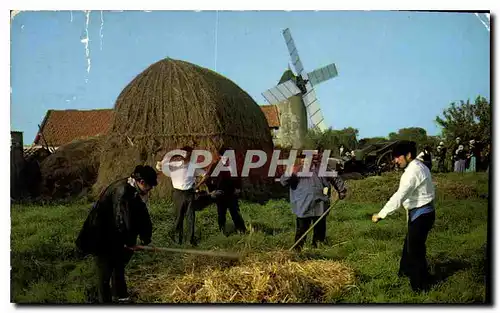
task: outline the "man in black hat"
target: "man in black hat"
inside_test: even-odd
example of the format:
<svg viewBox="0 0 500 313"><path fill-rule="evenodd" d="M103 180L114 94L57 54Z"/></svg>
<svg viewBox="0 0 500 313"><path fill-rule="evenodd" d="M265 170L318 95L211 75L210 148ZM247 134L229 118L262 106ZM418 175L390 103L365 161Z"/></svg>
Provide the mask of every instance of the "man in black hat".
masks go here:
<svg viewBox="0 0 500 313"><path fill-rule="evenodd" d="M146 204L143 199L157 183L157 173L152 167L139 165L135 169L130 177L121 179L111 184L103 191L91 210L80 232L76 242L79 251L85 255L94 254L98 271L98 299L100 303L108 303L112 301L112 296L120 302L129 302L129 297L125 280L125 268L131 258L139 235L142 246L151 243L152 225ZM112 279L112 288L109 287L110 279Z"/></svg>
<svg viewBox="0 0 500 313"><path fill-rule="evenodd" d="M435 192L429 168L422 162L415 158L416 152L416 142L404 141L397 144L393 151L394 161L405 171L401 177L399 188L388 201L379 213L373 215L371 220L375 223L393 213L402 206L408 211L407 218L408 231L404 243L399 272L399 276L409 276L412 289L415 291L425 290L428 286L429 280L426 257L426 240L429 232L433 226L435 219L435 210L434 206Z"/></svg>

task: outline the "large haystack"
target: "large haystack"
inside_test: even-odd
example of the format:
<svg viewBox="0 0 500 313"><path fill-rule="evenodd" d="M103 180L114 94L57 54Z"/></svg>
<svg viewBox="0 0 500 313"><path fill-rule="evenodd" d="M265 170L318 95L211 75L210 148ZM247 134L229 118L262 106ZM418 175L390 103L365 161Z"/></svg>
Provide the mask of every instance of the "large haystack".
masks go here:
<svg viewBox="0 0 500 313"><path fill-rule="evenodd" d="M99 192L114 180L129 175L136 164L145 164L154 166L156 161L161 160L166 152L189 144L198 149L207 149L214 152L224 145L228 145L236 149L241 159L247 149L257 149L272 150L272 140L266 119L259 107L249 95L230 80L208 69L186 62L167 58L150 66L129 83L120 94L115 105L115 113L111 131L106 141L101 159L98 179L94 189L95 194ZM161 175L158 186L152 194L150 198L168 198L171 194L170 180Z"/></svg>
<svg viewBox="0 0 500 313"><path fill-rule="evenodd" d="M99 158L101 151L100 145L101 143L98 138L91 138L83 140L77 140L60 147L56 151L41 162L40 169L42 180L42 195L54 199L82 196L87 194L95 183L97 179L97 175L99 167Z"/></svg>

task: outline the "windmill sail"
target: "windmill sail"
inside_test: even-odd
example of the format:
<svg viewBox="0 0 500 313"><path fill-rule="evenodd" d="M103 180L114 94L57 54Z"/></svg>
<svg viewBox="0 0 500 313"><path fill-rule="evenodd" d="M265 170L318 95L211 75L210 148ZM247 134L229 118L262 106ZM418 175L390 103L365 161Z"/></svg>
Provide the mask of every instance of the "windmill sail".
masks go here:
<svg viewBox="0 0 500 313"><path fill-rule="evenodd" d="M322 131L326 131L326 126L320 107L319 103L314 90L308 82L308 92L302 96L303 101L306 108L307 114L311 122L313 127L317 127Z"/></svg>
<svg viewBox="0 0 500 313"><path fill-rule="evenodd" d="M283 32L283 36L285 40L291 59L296 75L301 75L302 73L304 68L299 57L298 52L291 34L290 30L287 27Z"/></svg>
<svg viewBox="0 0 500 313"><path fill-rule="evenodd" d="M336 67L334 63L333 63L323 67L315 70L307 74L307 75L312 86L315 86L323 82L332 78L336 77L338 74Z"/></svg>
<svg viewBox="0 0 500 313"><path fill-rule="evenodd" d="M262 93L263 97L271 104L276 104L289 98L300 93L301 93L300 89L296 86L294 82L289 80L281 84Z"/></svg>
<svg viewBox="0 0 500 313"><path fill-rule="evenodd" d="M328 130L317 98L313 86L317 85L338 75L336 65L333 63L308 73L304 69L303 65L299 57L298 52L290 31L287 27L282 33L291 59L291 66L295 73L291 71L285 72L288 75L294 77L283 76L280 82L285 81L277 86L262 93L262 94L269 104L275 104L283 101L293 96L300 94L302 97L303 103L306 109L308 119L312 127L323 131Z"/></svg>

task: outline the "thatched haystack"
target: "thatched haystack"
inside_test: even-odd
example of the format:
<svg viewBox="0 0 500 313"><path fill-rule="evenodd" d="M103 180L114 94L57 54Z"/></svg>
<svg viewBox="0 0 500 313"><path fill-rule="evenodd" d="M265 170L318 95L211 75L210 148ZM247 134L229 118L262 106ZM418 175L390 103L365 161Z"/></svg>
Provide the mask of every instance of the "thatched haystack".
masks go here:
<svg viewBox="0 0 500 313"><path fill-rule="evenodd" d="M294 260L292 254L286 252L277 251L261 254L256 254L248 256L238 265L226 267L214 266L205 267L198 271L194 270L184 275L176 276L169 275L156 277L147 281L143 287L140 283L142 291L162 302L187 303L318 303L335 301L342 293L354 283L354 273L352 269L341 263L329 260Z"/></svg>
<svg viewBox="0 0 500 313"><path fill-rule="evenodd" d="M59 199L87 195L96 181L99 167L99 158L101 151L101 142L99 138L88 138L90 139L77 140L60 147L52 154L42 161L40 165L40 170L42 178L42 195L54 199Z"/></svg>
<svg viewBox="0 0 500 313"><path fill-rule="evenodd" d="M233 147L237 152L238 166L241 170L244 154L249 149L272 150L272 140L266 119L260 108L247 93L230 80L208 69L186 62L167 58L151 65L131 81L120 94L115 104L115 112L111 131L106 140L100 162L99 175L93 192L98 193L110 183L116 179L127 176L137 164L155 165L156 161L161 160L167 151L189 145L196 149L206 149L214 152L224 145ZM159 185L151 194L151 198L169 198L171 194L171 184L169 179L160 174Z"/></svg>

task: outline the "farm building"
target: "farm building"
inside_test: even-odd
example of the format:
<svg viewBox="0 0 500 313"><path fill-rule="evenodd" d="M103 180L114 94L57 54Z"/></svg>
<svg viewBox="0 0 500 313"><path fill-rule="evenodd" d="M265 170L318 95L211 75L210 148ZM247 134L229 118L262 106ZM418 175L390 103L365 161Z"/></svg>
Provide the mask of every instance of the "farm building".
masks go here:
<svg viewBox="0 0 500 313"><path fill-rule="evenodd" d="M10 158L11 186L11 198L19 198L21 193L22 181L22 170L24 166L25 161L23 157L23 149L22 151L23 143L23 133L18 131L11 131L11 152Z"/></svg>
<svg viewBox="0 0 500 313"><path fill-rule="evenodd" d="M107 134L111 124L113 116L113 109L97 109L93 110L48 110L41 125L41 132L38 132L34 140L33 145L37 147L47 146L52 149L56 149L60 146L67 144L75 140L84 139L91 137L96 137L102 135Z"/></svg>
<svg viewBox="0 0 500 313"><path fill-rule="evenodd" d="M60 146L67 144L75 140L97 137L108 133L113 119L113 109L75 110L48 110L41 125L41 133L38 132L33 143L33 147L40 148L47 145L50 149L56 149ZM260 107L265 116L268 123L271 134L274 139L280 126L280 119L277 105L261 105ZM28 150L27 146L24 151Z"/></svg>

